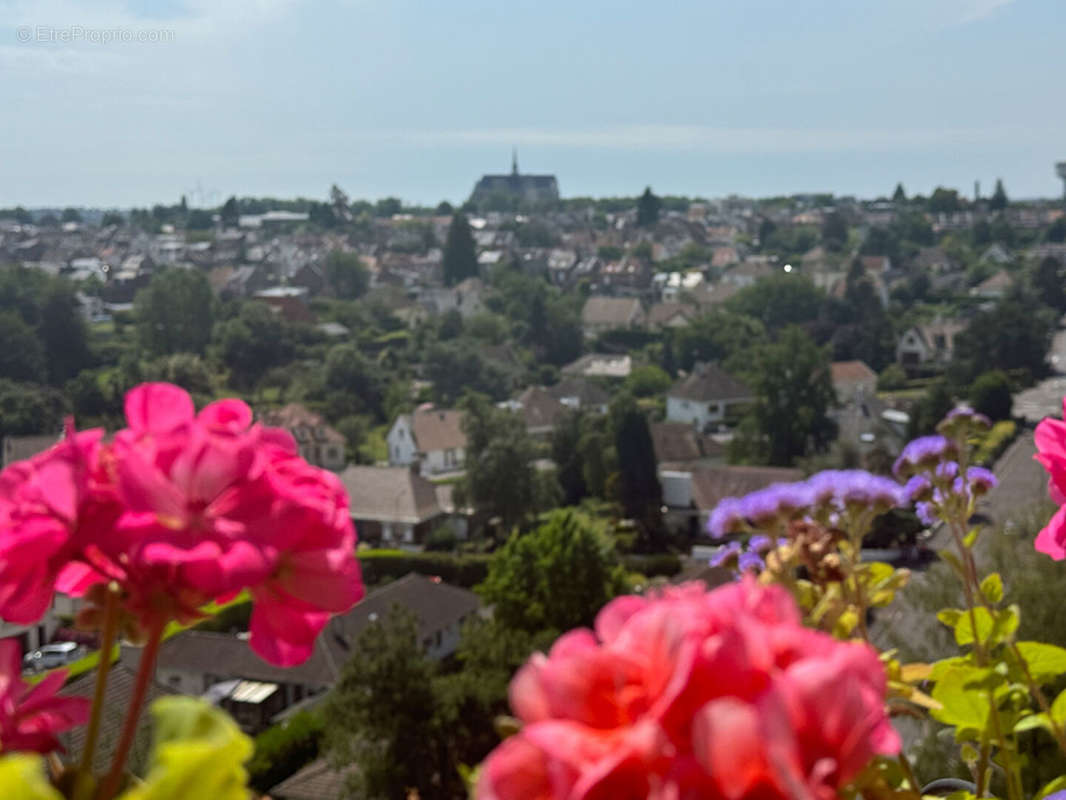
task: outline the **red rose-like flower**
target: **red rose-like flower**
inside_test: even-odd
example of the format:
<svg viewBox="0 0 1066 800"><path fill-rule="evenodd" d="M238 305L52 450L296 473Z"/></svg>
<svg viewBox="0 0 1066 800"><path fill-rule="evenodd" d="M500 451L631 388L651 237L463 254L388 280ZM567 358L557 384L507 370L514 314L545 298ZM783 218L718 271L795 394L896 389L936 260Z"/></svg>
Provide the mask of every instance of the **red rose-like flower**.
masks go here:
<svg viewBox="0 0 1066 800"><path fill-rule="evenodd" d="M781 587L763 587L749 580L710 592L693 583L648 598L622 597L609 604L596 619L596 632L574 631L560 638L547 656L535 655L511 682L511 704L526 727L499 747L487 760L477 789L481 800L517 800L521 798L761 798L831 798L876 755L896 753L901 745L884 712L885 675L875 652L865 645L841 642L803 627L791 597Z"/></svg>
<svg viewBox="0 0 1066 800"><path fill-rule="evenodd" d="M18 643L10 639L0 640L0 752L25 751L47 753L60 748L56 734L86 722L89 714L89 701L85 698L61 698L54 696L66 679L65 671L51 672L35 687L23 682L20 676L20 649Z"/></svg>

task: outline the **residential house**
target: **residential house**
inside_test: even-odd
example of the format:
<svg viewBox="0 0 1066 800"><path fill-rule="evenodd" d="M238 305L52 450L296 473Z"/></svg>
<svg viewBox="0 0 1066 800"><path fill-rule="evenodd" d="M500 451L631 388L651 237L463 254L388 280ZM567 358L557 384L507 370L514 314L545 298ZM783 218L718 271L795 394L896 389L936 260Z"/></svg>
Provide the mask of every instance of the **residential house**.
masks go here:
<svg viewBox="0 0 1066 800"><path fill-rule="evenodd" d="M938 319L930 323L912 326L903 332L897 344L897 361L905 367L914 367L930 363L943 365L950 361L954 355L955 337L965 329L965 325L960 320Z"/></svg>
<svg viewBox="0 0 1066 800"><path fill-rule="evenodd" d="M339 769L335 768L324 758L318 758L269 789L269 797L275 800L334 800L345 795L349 779L358 768L353 764L349 764Z"/></svg>
<svg viewBox="0 0 1066 800"><path fill-rule="evenodd" d="M572 272L578 263L578 254L573 250L556 248L548 254L547 265L548 276L552 284L558 286L565 286L569 285Z"/></svg>
<svg viewBox="0 0 1066 800"><path fill-rule="evenodd" d="M317 320L306 303L307 293L306 287L284 286L277 286L255 292L254 299L265 303L289 323L307 323L314 324Z"/></svg>
<svg viewBox="0 0 1066 800"><path fill-rule="evenodd" d="M661 300L665 303L677 303L686 299L686 294L694 292L701 287L705 286L706 282L703 273L698 271L688 272L665 272L657 273L653 278L653 283L659 292Z"/></svg>
<svg viewBox="0 0 1066 800"><path fill-rule="evenodd" d="M620 355L612 354L593 353L582 356L576 360L562 367L560 371L563 376L576 376L588 378L601 378L624 379L628 377L632 369L632 360L629 354Z"/></svg>
<svg viewBox="0 0 1066 800"><path fill-rule="evenodd" d="M750 261L746 261L726 271L722 276L722 281L738 288L743 288L754 285L757 281L773 274L776 270L769 263Z"/></svg>
<svg viewBox="0 0 1066 800"><path fill-rule="evenodd" d="M291 403L279 409L265 412L261 415L261 420L264 425L283 428L289 431L296 441L300 456L310 463L326 469L337 471L343 468L346 462L345 454L346 440L341 433L327 424L322 416L297 403Z"/></svg>
<svg viewBox="0 0 1066 800"><path fill-rule="evenodd" d="M605 264L600 271L600 279L605 286L625 292L638 293L647 289L651 283L652 271L650 265L643 259L628 255L617 261L613 261Z"/></svg>
<svg viewBox="0 0 1066 800"><path fill-rule="evenodd" d="M1010 290L1014 284L1014 278L1005 269L1001 269L971 290L971 295L989 300L1001 300Z"/></svg>
<svg viewBox="0 0 1066 800"><path fill-rule="evenodd" d="M830 366L832 383L838 399L841 403L849 402L858 397L873 397L876 393L878 375L866 363L860 360L833 362Z"/></svg>
<svg viewBox="0 0 1066 800"><path fill-rule="evenodd" d="M461 411L449 409L437 409L430 405L423 405L412 413L398 415L386 437L390 466L408 466L417 463L420 474L425 477L461 471L464 465L467 440L462 427L463 415Z"/></svg>
<svg viewBox="0 0 1066 800"><path fill-rule="evenodd" d="M447 287L428 289L423 292L420 298L424 305L433 313L441 314L454 309L465 319L480 313L484 311L483 296L485 292L484 285L480 278L472 277L466 279L452 287Z"/></svg>
<svg viewBox="0 0 1066 800"><path fill-rule="evenodd" d="M532 386L525 389L514 399L500 404L522 416L528 435L542 439L550 437L566 412L565 406L547 389L537 386Z"/></svg>
<svg viewBox="0 0 1066 800"><path fill-rule="evenodd" d="M712 438L685 422L660 422L649 425L656 460L659 470L673 470L724 463L726 455L725 448Z"/></svg>
<svg viewBox="0 0 1066 800"><path fill-rule="evenodd" d="M666 420L673 422L681 422L693 425L700 431L704 431L717 424L737 416L743 408L755 401L754 393L744 383L730 375L714 363L696 365L692 373L679 380L667 393Z"/></svg>
<svg viewBox="0 0 1066 800"><path fill-rule="evenodd" d="M659 475L663 493L663 502L667 507L666 522L670 527L684 529L697 536L704 531L711 512L725 497L739 497L777 483L793 482L803 479L803 473L799 469L774 467L732 466L704 466L675 470L662 470Z"/></svg>
<svg viewBox="0 0 1066 800"><path fill-rule="evenodd" d="M691 305L674 302L661 302L651 306L647 314L647 327L651 330L663 330L667 328L680 328L690 325L695 315L695 311Z"/></svg>
<svg viewBox="0 0 1066 800"><path fill-rule="evenodd" d="M1012 260L1010 252L1001 244L997 242L988 246L981 254L979 258L980 261L1001 265L1001 266L1009 264Z"/></svg>
<svg viewBox="0 0 1066 800"><path fill-rule="evenodd" d="M350 511L361 540L419 550L427 535L438 525L446 521L448 515L438 488L418 472L415 464L408 467L382 467L349 465L339 476L349 495Z"/></svg>
<svg viewBox="0 0 1066 800"><path fill-rule="evenodd" d="M610 394L601 384L594 380L582 377L567 375L562 378L559 383L547 389L564 407L576 410L587 410L600 414L606 414L610 400Z"/></svg>
<svg viewBox="0 0 1066 800"><path fill-rule="evenodd" d="M942 274L955 271L957 267L956 262L944 251L938 247L923 247L913 261L917 269L937 274Z"/></svg>
<svg viewBox="0 0 1066 800"><path fill-rule="evenodd" d="M629 329L641 327L646 317L639 300L635 298L627 298L592 296L587 299L582 310L582 328L586 338L591 338L608 331L618 329Z"/></svg>

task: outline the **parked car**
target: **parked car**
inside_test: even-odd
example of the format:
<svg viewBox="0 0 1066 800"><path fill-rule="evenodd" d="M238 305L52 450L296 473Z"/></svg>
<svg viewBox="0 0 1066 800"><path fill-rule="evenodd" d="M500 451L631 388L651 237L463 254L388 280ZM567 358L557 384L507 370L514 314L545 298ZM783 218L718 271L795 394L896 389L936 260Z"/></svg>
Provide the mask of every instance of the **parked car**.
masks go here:
<svg viewBox="0 0 1066 800"><path fill-rule="evenodd" d="M58 642L44 645L40 648L26 653L23 658L23 667L28 670L39 671L63 666L81 657L84 648L76 642Z"/></svg>

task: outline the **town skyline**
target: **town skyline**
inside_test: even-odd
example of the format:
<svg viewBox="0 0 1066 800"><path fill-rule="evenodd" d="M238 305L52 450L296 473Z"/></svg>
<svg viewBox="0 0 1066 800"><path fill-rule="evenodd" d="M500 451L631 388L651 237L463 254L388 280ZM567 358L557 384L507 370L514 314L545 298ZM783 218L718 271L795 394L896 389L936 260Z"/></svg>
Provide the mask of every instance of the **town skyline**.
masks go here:
<svg viewBox="0 0 1066 800"><path fill-rule="evenodd" d="M502 7L474 0L446 9L398 3L261 1L250 12L238 3L176 0L129 3L107 0L86 7L59 0L30 4L0 0L0 63L7 78L0 90L0 124L8 133L0 147L0 205L137 207L201 190L217 204L229 196L317 197L334 182L354 197L396 196L419 205L465 199L479 174L505 171L517 146L523 172L556 174L563 197L633 195L649 184L660 194L755 197L813 192L876 197L902 182L910 193L928 194L939 184L970 194L975 179L990 187L1000 177L1015 198L1056 196L1059 185L1048 165L1063 158L1066 110L1054 102L1065 66L1060 8L1051 0L953 0L849 3L827 0L814 8L771 0L740 4L677 4L666 9L592 2L575 11L558 1ZM87 41L88 32L114 32L155 41ZM79 25L80 40L61 41Z"/></svg>

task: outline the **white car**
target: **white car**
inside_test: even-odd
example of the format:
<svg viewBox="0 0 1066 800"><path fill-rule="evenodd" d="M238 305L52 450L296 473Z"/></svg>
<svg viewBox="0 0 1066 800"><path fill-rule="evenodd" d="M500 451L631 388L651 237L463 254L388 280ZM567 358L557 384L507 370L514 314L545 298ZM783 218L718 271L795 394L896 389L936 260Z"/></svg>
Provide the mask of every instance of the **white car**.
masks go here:
<svg viewBox="0 0 1066 800"><path fill-rule="evenodd" d="M40 648L26 653L23 658L23 668L37 671L46 670L65 665L79 658L82 654L82 646L75 642L59 642L45 645Z"/></svg>

